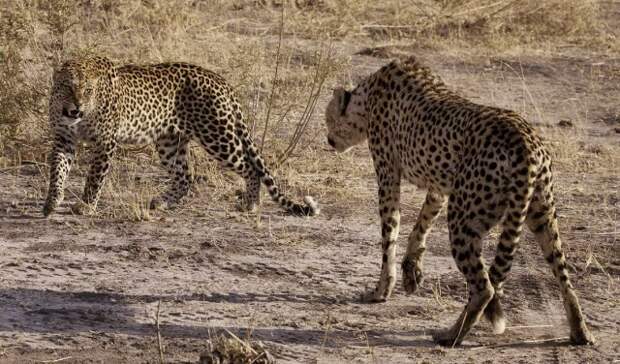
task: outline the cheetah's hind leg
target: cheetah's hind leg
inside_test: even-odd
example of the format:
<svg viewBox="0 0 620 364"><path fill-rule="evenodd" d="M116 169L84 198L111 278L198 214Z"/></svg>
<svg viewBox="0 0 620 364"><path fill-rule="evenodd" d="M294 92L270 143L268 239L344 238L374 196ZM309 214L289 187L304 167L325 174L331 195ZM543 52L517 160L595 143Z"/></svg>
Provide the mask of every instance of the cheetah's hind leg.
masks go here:
<svg viewBox="0 0 620 364"><path fill-rule="evenodd" d="M458 268L464 275L468 284L469 298L466 306L454 325L446 330L439 330L433 336L434 340L441 345L450 346L459 345L465 337L478 321L482 315L485 308L492 299L495 293L483 260L481 256L482 240L496 223L497 215L490 219L487 215L470 217L472 209L478 210L473 197L469 196L467 191L455 191L450 197L448 208L448 222L450 234L451 252ZM463 204L458 203L463 200Z"/></svg>
<svg viewBox="0 0 620 364"><path fill-rule="evenodd" d="M551 184L537 190L534 195L527 217L527 225L534 234L547 261L559 285L570 329L570 340L573 345L595 345L595 338L588 329L574 288L569 277L566 260L563 251L556 216Z"/></svg>

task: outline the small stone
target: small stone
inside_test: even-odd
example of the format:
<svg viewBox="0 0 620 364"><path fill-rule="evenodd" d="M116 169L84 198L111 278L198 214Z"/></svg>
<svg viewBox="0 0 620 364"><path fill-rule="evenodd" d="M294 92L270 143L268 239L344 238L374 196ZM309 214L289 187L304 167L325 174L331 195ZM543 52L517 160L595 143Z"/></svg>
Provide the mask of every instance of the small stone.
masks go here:
<svg viewBox="0 0 620 364"><path fill-rule="evenodd" d="M570 127L574 127L574 123L570 120L564 119L562 120L560 120L557 125L561 127L567 128Z"/></svg>

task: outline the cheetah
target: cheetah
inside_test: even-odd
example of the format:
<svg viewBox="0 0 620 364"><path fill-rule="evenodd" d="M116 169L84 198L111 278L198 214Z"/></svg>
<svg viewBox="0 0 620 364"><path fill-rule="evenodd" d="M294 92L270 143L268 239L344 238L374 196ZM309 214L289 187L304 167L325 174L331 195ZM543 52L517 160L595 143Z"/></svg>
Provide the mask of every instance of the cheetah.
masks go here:
<svg viewBox="0 0 620 364"><path fill-rule="evenodd" d="M405 256L402 262L403 286L408 293L414 292L423 280L423 256L426 249L426 237L432 224L446 203L451 253L468 286L469 301L452 328L434 331L433 340L443 345L459 345L483 314L491 322L496 333L502 333L506 326L500 299L503 295L502 287L510 268L525 223L533 233L559 284L570 328L571 343L579 345L593 344L595 339L586 326L576 293L570 281L560 239L554 198L550 155L532 126L515 112L473 103L450 90L440 78L415 58L411 58L390 62L361 82L352 91L336 88L326 110L327 142L340 154L367 139L377 178L383 255L380 279L375 289L365 295L365 299L371 302L385 302L394 290L396 275L395 248L399 230L400 213L399 208L401 179L406 180L428 191L415 225L409 237ZM489 269L481 257L482 239L496 224L501 224L502 231L494 260Z"/></svg>
<svg viewBox="0 0 620 364"><path fill-rule="evenodd" d="M184 63L169 63L150 65L131 65L117 66L107 58L99 56L86 56L67 61L54 71L49 107L49 119L54 135L50 161L50 176L48 194L42 212L48 217L64 198L63 186L75 158L77 141L82 140L95 144L94 154L81 201L71 207L75 214L91 214L95 212L105 178L110 170L113 154L120 143L144 144L154 142L162 164L172 180L166 191L150 203L151 209L167 209L179 204L188 193L193 182L193 174L188 165L189 142L196 139L222 166L232 169L245 179L246 191L240 195L243 209L252 210L260 203L261 182L265 184L272 199L289 212L296 215L315 215L319 213L318 204L309 196L304 197L305 205L295 203L282 194L254 144L244 121L240 105L231 87L220 75L195 65Z"/></svg>

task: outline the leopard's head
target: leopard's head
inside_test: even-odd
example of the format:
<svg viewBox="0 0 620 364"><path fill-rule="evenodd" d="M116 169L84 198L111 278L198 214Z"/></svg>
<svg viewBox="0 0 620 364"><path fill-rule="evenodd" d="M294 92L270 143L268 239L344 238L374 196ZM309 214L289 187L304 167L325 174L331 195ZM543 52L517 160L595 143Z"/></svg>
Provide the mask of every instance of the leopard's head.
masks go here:
<svg viewBox="0 0 620 364"><path fill-rule="evenodd" d="M114 75L114 66L112 62L105 58L101 57L85 57L67 61L55 70L53 80L53 104L49 105L56 110L50 110L61 114L61 119L65 125L67 123L73 124L78 122L96 112L101 105L97 102L110 90L112 79Z"/></svg>

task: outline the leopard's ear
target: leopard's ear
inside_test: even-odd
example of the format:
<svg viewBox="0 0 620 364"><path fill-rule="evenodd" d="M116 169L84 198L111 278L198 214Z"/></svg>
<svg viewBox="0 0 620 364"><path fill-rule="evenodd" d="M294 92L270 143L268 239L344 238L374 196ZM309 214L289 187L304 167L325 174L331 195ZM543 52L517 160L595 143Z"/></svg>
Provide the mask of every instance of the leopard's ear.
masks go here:
<svg viewBox="0 0 620 364"><path fill-rule="evenodd" d="M333 96L339 100L339 112L342 117L346 114L346 110L349 103L351 99L351 92L346 90L343 88L336 88L333 92Z"/></svg>

